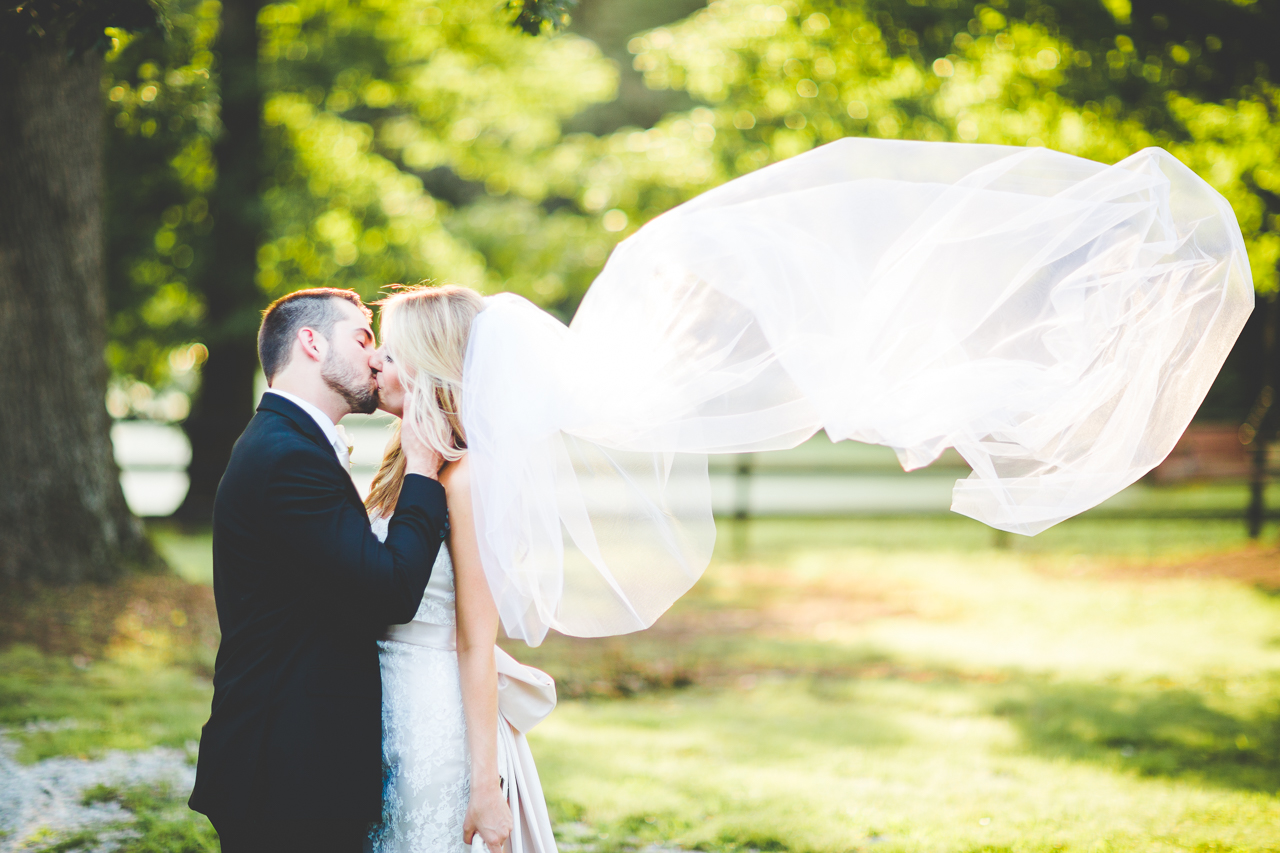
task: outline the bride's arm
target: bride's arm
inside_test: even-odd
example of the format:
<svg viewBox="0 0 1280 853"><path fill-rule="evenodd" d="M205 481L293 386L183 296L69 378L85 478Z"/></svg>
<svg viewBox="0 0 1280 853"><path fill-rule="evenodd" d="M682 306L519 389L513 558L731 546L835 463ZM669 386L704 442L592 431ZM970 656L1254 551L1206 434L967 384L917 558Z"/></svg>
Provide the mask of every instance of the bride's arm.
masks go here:
<svg viewBox="0 0 1280 853"><path fill-rule="evenodd" d="M481 564L471 502L468 461L465 456L441 474L441 482L445 486L450 520L450 551L454 565L457 621L457 648L468 743L471 759L470 799L464 824L464 841L470 843L474 833L479 832L491 851L500 851L512 829L512 815L500 786L497 758L497 679L494 650L498 627L498 615Z"/></svg>

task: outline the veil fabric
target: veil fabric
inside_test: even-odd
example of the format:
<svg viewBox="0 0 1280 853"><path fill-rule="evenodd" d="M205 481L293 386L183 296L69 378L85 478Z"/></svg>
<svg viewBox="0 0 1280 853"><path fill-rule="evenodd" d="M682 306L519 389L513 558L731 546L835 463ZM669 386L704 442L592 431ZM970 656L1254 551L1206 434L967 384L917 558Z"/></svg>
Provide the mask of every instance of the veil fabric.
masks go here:
<svg viewBox="0 0 1280 853"><path fill-rule="evenodd" d="M1003 530L1032 535L1095 505L1131 484L1165 458L1193 416L1254 305L1251 277L1240 229L1226 200L1166 151L1148 148L1112 166L1040 149L847 138L736 179L654 219L617 247L568 326L513 294L494 296L473 323L464 371L463 407L482 560L507 633L536 646L550 628L573 636L603 636L645 629L699 578L711 555L715 535L706 454L791 448L824 428L830 437L891 446L907 470L923 467L953 446L973 469L954 489L952 510Z"/></svg>

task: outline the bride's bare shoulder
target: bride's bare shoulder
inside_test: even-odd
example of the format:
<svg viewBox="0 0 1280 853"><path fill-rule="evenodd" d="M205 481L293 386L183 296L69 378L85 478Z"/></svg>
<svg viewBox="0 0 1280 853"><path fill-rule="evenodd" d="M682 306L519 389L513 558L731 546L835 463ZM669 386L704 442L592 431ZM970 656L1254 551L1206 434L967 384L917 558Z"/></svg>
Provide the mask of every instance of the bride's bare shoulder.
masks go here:
<svg viewBox="0 0 1280 853"><path fill-rule="evenodd" d="M469 492L470 480L468 455L465 453L457 460L446 464L439 473L439 481L446 490L446 494L458 494Z"/></svg>

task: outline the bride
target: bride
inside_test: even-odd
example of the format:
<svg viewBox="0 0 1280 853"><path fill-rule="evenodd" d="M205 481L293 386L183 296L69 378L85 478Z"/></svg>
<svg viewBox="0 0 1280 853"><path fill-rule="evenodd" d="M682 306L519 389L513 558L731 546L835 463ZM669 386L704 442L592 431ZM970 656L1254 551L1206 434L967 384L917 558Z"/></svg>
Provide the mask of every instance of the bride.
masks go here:
<svg viewBox="0 0 1280 853"><path fill-rule="evenodd" d="M499 617L481 566L471 502L465 432L459 417L462 367L470 326L484 304L478 293L460 286L406 289L382 302L384 368L378 377L380 408L417 428L446 463L439 478L446 491L450 519L446 547L441 549L420 605L411 623L391 626L379 645L383 693L384 818L371 837L374 853L440 853L462 850L476 838L498 852L509 839L511 853L555 853L556 848L537 774L523 734L555 707L554 685L544 672L521 666L495 645ZM406 471L397 429L366 501L376 535L384 539Z"/></svg>

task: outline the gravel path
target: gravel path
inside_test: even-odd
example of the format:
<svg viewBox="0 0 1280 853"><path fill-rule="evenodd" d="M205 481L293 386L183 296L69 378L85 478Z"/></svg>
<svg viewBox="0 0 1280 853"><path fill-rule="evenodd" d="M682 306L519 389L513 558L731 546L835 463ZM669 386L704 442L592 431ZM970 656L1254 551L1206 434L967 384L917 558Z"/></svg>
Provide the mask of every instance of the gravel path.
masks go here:
<svg viewBox="0 0 1280 853"><path fill-rule="evenodd" d="M18 745L6 735L8 730L0 729L0 853L17 853L25 848L25 843L43 830L59 832L119 821L129 816L116 803L101 803L85 806L80 802L84 790L99 784L125 787L144 783L167 782L178 792L188 792L194 784L195 768L188 763L188 753L183 750L159 747L137 752L110 751L98 760L57 757L26 766L16 760ZM32 730L61 725L48 723L31 725Z"/></svg>

